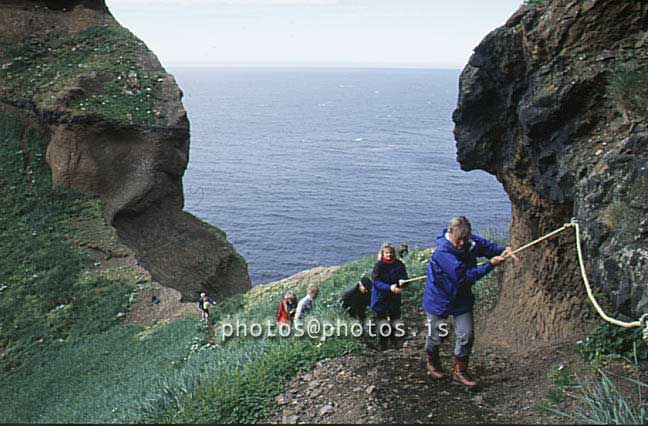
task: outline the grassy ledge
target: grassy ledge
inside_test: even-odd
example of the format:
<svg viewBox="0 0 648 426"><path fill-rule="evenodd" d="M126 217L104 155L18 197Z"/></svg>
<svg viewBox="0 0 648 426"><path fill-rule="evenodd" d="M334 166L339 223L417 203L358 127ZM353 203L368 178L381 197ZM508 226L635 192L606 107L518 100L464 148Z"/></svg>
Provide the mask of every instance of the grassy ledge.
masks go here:
<svg viewBox="0 0 648 426"><path fill-rule="evenodd" d="M28 38L21 46L4 46L5 55L9 60L0 66L0 80L4 85L5 97L15 100L20 99L31 102L41 111L65 113L72 117L97 115L105 118L132 124L164 126L166 119L155 106L162 97L161 85L165 74L163 70L148 72L142 67L140 58L149 54L144 44L126 29L114 26L89 27L72 38L54 31L44 36Z"/></svg>

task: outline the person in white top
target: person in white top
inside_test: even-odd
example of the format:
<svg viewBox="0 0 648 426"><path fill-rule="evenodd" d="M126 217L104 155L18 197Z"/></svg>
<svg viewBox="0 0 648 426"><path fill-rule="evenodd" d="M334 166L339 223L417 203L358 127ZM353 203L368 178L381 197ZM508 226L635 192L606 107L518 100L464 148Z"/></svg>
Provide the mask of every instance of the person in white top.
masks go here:
<svg viewBox="0 0 648 426"><path fill-rule="evenodd" d="M315 299L317 298L319 290L317 286L310 284L307 288L307 295L300 300L297 306L295 317L295 321L300 321L305 314L312 310L315 306Z"/></svg>

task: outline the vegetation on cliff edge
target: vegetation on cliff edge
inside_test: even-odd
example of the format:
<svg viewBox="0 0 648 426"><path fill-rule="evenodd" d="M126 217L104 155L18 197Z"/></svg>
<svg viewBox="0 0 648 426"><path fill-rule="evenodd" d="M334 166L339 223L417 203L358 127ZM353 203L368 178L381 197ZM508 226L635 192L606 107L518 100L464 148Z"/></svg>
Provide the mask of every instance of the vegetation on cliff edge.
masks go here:
<svg viewBox="0 0 648 426"><path fill-rule="evenodd" d="M296 371L322 358L335 356L364 346L356 339L329 339L325 342L309 339L234 339L219 345L208 344L205 324L198 318L158 323L150 327L123 324L122 319L141 277L128 268L97 269L93 259L79 245L88 229L108 228L101 217L97 202L88 196L53 186L45 159L46 139L37 131L23 125L18 117L4 112L0 117L0 190L5 201L1 206L0 285L0 378L4 386L0 397L0 422L130 422L146 420L229 421L255 421L267 414L273 398ZM223 303L218 311L221 318L237 316L243 320L271 318L284 288L260 288L244 296L235 297ZM370 258L348 265L322 285L320 316L339 317L339 311L331 306L342 288L352 285L374 260ZM119 249L118 242L104 236L110 250ZM303 291L307 283L297 283L295 289Z"/></svg>
<svg viewBox="0 0 648 426"><path fill-rule="evenodd" d="M164 71L148 72L143 68L140 58L148 53L143 43L124 28L112 26L89 27L72 38L55 31L48 32L45 36L33 36L17 46L0 46L0 51L8 61L0 65L0 94L11 101L24 100L31 102L41 111L65 113L74 116L98 115L113 120L142 125L163 125L165 119L155 105L161 97L161 87Z"/></svg>
<svg viewBox="0 0 648 426"><path fill-rule="evenodd" d="M80 237L74 223L81 218L94 222L103 221L94 201L83 194L54 187L45 160L45 142L37 131L20 125L13 115L0 114L0 193L4 201L0 206L0 263L0 345L3 369L10 371L21 366L41 348L56 342L100 333L114 325L116 315L126 307L132 288L132 277L117 273L93 271L93 260L75 248L70 240Z"/></svg>
<svg viewBox="0 0 648 426"><path fill-rule="evenodd" d="M621 111L630 118L645 119L648 115L648 63L642 63L628 62L619 65L613 70L609 82L609 90L614 100Z"/></svg>

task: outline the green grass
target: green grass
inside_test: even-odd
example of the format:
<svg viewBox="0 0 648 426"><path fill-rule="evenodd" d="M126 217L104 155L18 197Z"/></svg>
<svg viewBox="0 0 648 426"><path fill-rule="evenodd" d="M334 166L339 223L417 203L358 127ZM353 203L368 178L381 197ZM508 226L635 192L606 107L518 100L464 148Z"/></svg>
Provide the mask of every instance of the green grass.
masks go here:
<svg viewBox="0 0 648 426"><path fill-rule="evenodd" d="M548 389L545 395L550 405L539 406L542 410L561 416L571 422L578 424L646 424L648 420L648 404L645 400L648 385L644 379L644 371L638 366L639 359L645 359L646 345L630 331L606 323L594 331L589 337L585 347L581 349L581 353L594 369L596 373L592 378L572 380L568 369L555 367L547 374L555 386ZM605 372L600 366L612 359L623 360L634 367L634 374L626 375ZM569 399L571 403L567 408L560 409L555 406ZM626 345L630 345L629 351Z"/></svg>
<svg viewBox="0 0 648 426"><path fill-rule="evenodd" d="M548 378L552 381L553 385L546 390L545 397L550 404L556 405L564 401L567 394L566 389L579 385L571 380L571 371L563 365L556 365L551 368L547 375ZM541 406L541 410L549 410L547 406Z"/></svg>
<svg viewBox="0 0 648 426"><path fill-rule="evenodd" d="M188 377L184 388L179 390L168 382L163 388L177 390L160 393L157 398L143 402L137 410L145 422L171 423L213 422L223 423L260 421L270 414L274 398L281 392L286 381L301 369L308 368L316 361L363 349L365 345L361 339L330 337L324 340L302 337L253 339L243 338L217 339L218 344L203 351L204 373ZM238 320L243 323L274 321L277 305L286 290L291 289L303 297L309 283L305 281L294 284L286 283L270 286L258 286L242 296L236 296L226 300L216 309L217 335L219 335L218 322ZM375 255L371 255L357 261L346 264L318 286L320 290L317 307L312 316L334 324L338 321L351 321L337 306L338 298L344 290L354 285L363 274L370 274L375 261ZM411 277L424 274L429 252L416 251L405 260ZM405 304L420 304L423 286L409 286L403 298ZM227 363L222 360L227 353Z"/></svg>
<svg viewBox="0 0 648 426"><path fill-rule="evenodd" d="M595 366L599 366L605 364L606 360L627 358L630 359L635 356L640 360L648 360L648 346L642 341L642 329L638 327L628 329L620 327L604 322L600 322L586 338L579 342L579 351L584 360Z"/></svg>
<svg viewBox="0 0 648 426"><path fill-rule="evenodd" d="M79 248L81 242L99 240L107 253L125 251L103 222L98 202L86 195L53 187L44 155L46 141L38 132L22 126L16 116L0 114L0 190L5 202L0 205L0 359L0 422L40 422L55 423L120 422L252 422L261 420L271 413L275 398L290 377L318 361L365 348L364 340L355 338L235 338L208 344L206 325L198 318L158 323L152 327L124 326L118 314L127 311L140 277L130 269L97 270L92 259ZM225 299L214 311L214 320L273 321L279 301L289 287L303 297L308 283L304 282L257 287L245 294ZM375 262L375 253L345 265L319 285L318 307L311 315L330 322L351 321L336 304L341 293L355 284L362 275L369 275ZM405 260L410 277L425 275L430 250L413 249ZM404 309L420 306L424 282L416 282L407 287L403 294Z"/></svg>
<svg viewBox="0 0 648 426"><path fill-rule="evenodd" d="M184 369L195 365L188 349L205 335L202 325L195 318L159 325L150 331L134 326L115 326L104 332L86 336L82 339L72 339L54 343L46 350L32 354L28 365L13 374L2 377L4 391L0 395L0 422L59 423L107 423L125 419L135 419L128 415L138 400L148 398L160 391L159 387L159 377L175 378Z"/></svg>
<svg viewBox="0 0 648 426"><path fill-rule="evenodd" d="M138 58L146 52L146 47L134 35L121 27L89 27L72 38L53 31L44 36L30 38L20 45L6 49L9 61L0 68L0 77L8 90L8 94L13 100L24 99L31 101L41 110L56 111L62 109L75 116L98 115L108 119L146 125L164 125L164 117L155 108L155 101L161 97L161 83L164 72L146 72L139 63Z"/></svg>
<svg viewBox="0 0 648 426"><path fill-rule="evenodd" d="M126 309L133 286L117 274L93 272L93 260L74 247L70 241L77 234L70 220L78 216L97 221L103 221L91 204L95 201L82 194L53 187L44 157L45 147L43 139L36 131L21 126L13 115L1 114L0 119L0 192L4 201L0 206L0 315L0 369L10 371L18 367L35 352L56 340L90 335L106 330L117 322L116 315Z"/></svg>
<svg viewBox="0 0 648 426"><path fill-rule="evenodd" d="M576 392L568 394L574 398L577 404L573 411L567 412L553 408L547 408L547 410L577 424L615 424L619 425L636 424L646 424L648 420L648 405L644 399L644 394L648 385L640 379L635 379L624 376L607 374L599 369L597 377L591 380L579 383ZM618 384L619 381L626 381L636 388L634 395L622 391Z"/></svg>
<svg viewBox="0 0 648 426"><path fill-rule="evenodd" d="M629 62L618 66L613 70L609 79L608 88L609 92L619 108L623 112L632 118L636 118L640 119L648 116L648 64L644 63L639 64L633 62Z"/></svg>

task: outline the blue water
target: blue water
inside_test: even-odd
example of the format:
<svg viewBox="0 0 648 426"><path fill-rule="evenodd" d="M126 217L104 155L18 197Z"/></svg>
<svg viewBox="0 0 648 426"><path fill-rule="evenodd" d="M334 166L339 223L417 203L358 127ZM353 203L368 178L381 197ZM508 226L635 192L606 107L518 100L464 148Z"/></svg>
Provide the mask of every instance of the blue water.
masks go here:
<svg viewBox="0 0 648 426"><path fill-rule="evenodd" d="M462 214L468 216L477 232L488 227L507 233L510 212L508 197L494 177L480 171L462 172L457 162L451 115L456 103L458 71L409 69L251 68L176 68L171 70L185 94L184 102L191 122L191 146L189 166L184 178L186 209L202 219L224 230L229 239L248 262L253 284L276 280L315 266L340 264L376 252L383 241L430 247L451 216Z"/></svg>

